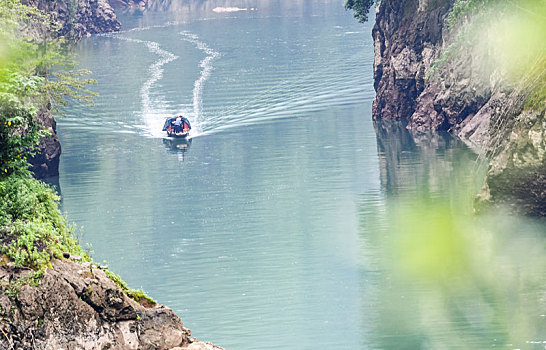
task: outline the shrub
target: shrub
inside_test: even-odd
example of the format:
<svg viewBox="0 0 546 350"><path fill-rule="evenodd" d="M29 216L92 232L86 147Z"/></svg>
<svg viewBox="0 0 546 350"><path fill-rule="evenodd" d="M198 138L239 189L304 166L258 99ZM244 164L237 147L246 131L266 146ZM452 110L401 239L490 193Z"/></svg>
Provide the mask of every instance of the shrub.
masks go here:
<svg viewBox="0 0 546 350"><path fill-rule="evenodd" d="M13 174L0 181L0 226L0 238L1 242L0 253L4 254L18 266L24 266L39 270L47 266L52 259L60 258L65 251L70 253L84 255L72 233L73 229L68 226L58 207L59 198L52 189L42 182L34 179L29 175L24 176Z"/></svg>

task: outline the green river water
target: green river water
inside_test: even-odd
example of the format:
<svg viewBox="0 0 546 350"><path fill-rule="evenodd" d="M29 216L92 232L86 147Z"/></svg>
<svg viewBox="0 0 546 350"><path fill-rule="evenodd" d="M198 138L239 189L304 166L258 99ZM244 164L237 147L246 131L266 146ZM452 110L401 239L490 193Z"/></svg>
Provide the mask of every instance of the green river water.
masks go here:
<svg viewBox="0 0 546 350"><path fill-rule="evenodd" d="M472 199L479 187L483 166L463 143L449 135L411 135L402 127L372 124L370 107L374 97L372 23L359 24L343 9L342 1L322 0L266 2L262 0L231 5L221 1L179 3L159 2L157 11L124 13L119 16L124 26L122 33L88 37L78 48L80 67L90 69L99 83L94 89L100 94L93 108L73 105L57 124L63 150L58 181L64 213L81 228L81 240L96 261L105 261L134 288L141 288L158 301L171 307L200 340L209 340L228 349L544 349L546 345L546 222L499 213L480 216L472 215ZM160 129L166 116L183 112L193 125L191 142L167 140ZM236 5L241 11L225 10Z"/></svg>

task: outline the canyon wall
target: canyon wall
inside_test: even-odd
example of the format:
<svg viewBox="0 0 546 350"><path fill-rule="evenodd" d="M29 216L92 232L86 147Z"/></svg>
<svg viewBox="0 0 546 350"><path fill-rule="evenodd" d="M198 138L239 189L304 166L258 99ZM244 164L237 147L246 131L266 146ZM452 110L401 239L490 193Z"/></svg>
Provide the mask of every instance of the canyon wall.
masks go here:
<svg viewBox="0 0 546 350"><path fill-rule="evenodd" d="M527 75L515 82L508 82L499 68L490 64L490 52L477 49L476 44L457 43L457 34L462 27L471 25L473 19L466 17L449 26L447 18L456 0L383 0L378 8L373 34L375 52L374 63L374 86L377 92L373 106L373 119L378 120L401 120L407 122L407 128L416 133L424 133L438 131L449 131L462 139L479 154L478 162L486 164L488 168L484 184L476 200L476 209L494 206L504 206L525 214L546 216L546 133L545 104L539 92L537 101L530 103L534 94L543 87L546 77L543 69L544 57L528 70Z"/></svg>

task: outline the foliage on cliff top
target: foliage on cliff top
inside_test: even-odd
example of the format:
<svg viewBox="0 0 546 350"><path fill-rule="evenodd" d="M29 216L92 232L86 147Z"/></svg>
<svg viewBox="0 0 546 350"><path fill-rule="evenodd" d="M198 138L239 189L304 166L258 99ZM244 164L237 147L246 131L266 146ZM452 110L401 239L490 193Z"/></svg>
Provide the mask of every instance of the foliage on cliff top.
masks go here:
<svg viewBox="0 0 546 350"><path fill-rule="evenodd" d="M68 225L58 206L59 196L46 184L33 178L28 171L24 173L15 173L0 180L0 244L1 264L6 263L6 259L15 263L16 266L28 267L36 270L38 274L31 274L32 278L16 282L10 289L12 294L18 290L22 284L35 283L36 278L41 278L43 269L50 266L51 259L62 259L64 252L83 257L86 262L91 260L84 252L73 235L74 228ZM157 303L141 290L130 289L121 277L107 270L106 274L130 297L144 306L152 306Z"/></svg>
<svg viewBox="0 0 546 350"><path fill-rule="evenodd" d="M348 10L354 10L354 16L359 22L363 23L367 21L370 10L374 5L379 5L381 2L381 0L346 0L344 7ZM419 1L415 0L403 0L405 1L400 1L404 16L410 15L414 17L417 6L420 6ZM425 10L429 10L434 9L448 5L452 0L427 0ZM392 6L392 0L391 3Z"/></svg>
<svg viewBox="0 0 546 350"><path fill-rule="evenodd" d="M72 233L72 228L68 226L58 207L59 198L50 187L40 181L33 179L28 173L25 177L18 174L13 174L0 180L0 225L0 253L4 255L18 266L24 266L38 270L48 266L52 259L61 258L64 251L74 254L84 255Z"/></svg>
<svg viewBox="0 0 546 350"><path fill-rule="evenodd" d="M21 286L25 284L36 285L38 281L43 275L45 268L50 267L51 260L62 258L64 252L83 257L86 262L91 260L84 252L73 235L73 227L69 226L58 208L59 197L55 193L47 184L33 178L27 171L26 175L18 174L13 174L0 180L0 235L0 265L9 261L14 262L16 266L28 267L37 271L22 280L13 281L7 287L8 295L16 295ZM141 290L130 289L120 276L106 270L108 276L125 294L145 307L153 306L157 303Z"/></svg>
<svg viewBox="0 0 546 350"><path fill-rule="evenodd" d="M479 13L486 8L491 5L499 2L499 0L456 0L447 18L447 22L451 30L458 24L460 26L462 21L467 20L469 16Z"/></svg>
<svg viewBox="0 0 546 350"><path fill-rule="evenodd" d="M368 21L368 14L371 8L374 4L378 3L378 0L346 0L345 5L344 5L346 9L354 10L354 16L358 21L362 23Z"/></svg>
<svg viewBox="0 0 546 350"><path fill-rule="evenodd" d="M429 75L451 62L456 57L458 52L472 52L472 64L461 68L469 70L474 77L482 80L484 85L499 84L505 87L513 87L521 84L523 79L532 72L546 68L543 63L546 55L546 0L516 0L512 1L490 0L457 0L454 5L446 20L452 37L442 54L428 73Z"/></svg>

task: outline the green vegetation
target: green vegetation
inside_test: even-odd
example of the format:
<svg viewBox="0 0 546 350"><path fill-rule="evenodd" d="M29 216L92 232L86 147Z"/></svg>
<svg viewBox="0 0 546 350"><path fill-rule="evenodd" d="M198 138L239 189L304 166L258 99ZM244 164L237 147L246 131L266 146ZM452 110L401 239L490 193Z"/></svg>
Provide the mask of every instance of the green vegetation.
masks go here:
<svg viewBox="0 0 546 350"><path fill-rule="evenodd" d="M17 296L22 286L29 285L34 287L38 287L39 282L43 276L43 271L39 270L40 271L34 271L27 275L18 279L11 280L5 288L6 293L9 297L13 297Z"/></svg>
<svg viewBox="0 0 546 350"><path fill-rule="evenodd" d="M527 75L522 78L522 85L528 88L528 93L524 107L525 109L546 110L546 52L536 61Z"/></svg>
<svg viewBox="0 0 546 350"><path fill-rule="evenodd" d="M17 266L28 267L36 270L25 277L12 281L5 287L9 296L15 296L23 285L37 285L52 260L62 258L63 252L83 256L84 261L91 261L73 236L73 227L69 226L58 208L59 198L49 186L33 178L28 169L27 158L36 153L40 138L48 135L48 131L43 128L38 119L39 111L51 112L59 114L70 98L86 103L91 103L94 93L86 89L87 84L95 83L92 79L83 79L88 72L84 70L72 70L75 61L64 38L58 35L59 26L52 21L48 14L23 4L18 0L0 0L0 216L0 243L1 265L11 261ZM107 275L130 297L144 305L155 305L155 301L144 294L142 290L131 290L119 276L107 271ZM76 6L74 0L70 6Z"/></svg>
<svg viewBox="0 0 546 350"><path fill-rule="evenodd" d="M349 10L349 9L354 11L354 16L358 21L362 23L368 21L368 14L373 5L380 4L380 0L346 0L344 7ZM412 13L415 13L416 9L417 3L416 1L404 1L403 6L404 15ZM429 0L427 3L427 8L432 9L447 5L448 0Z"/></svg>
<svg viewBox="0 0 546 350"><path fill-rule="evenodd" d="M84 255L82 250L73 236L71 227L67 226L66 221L58 208L58 196L45 184L34 179L29 175L12 174L0 180L0 197L2 201L0 205L0 235L1 243L0 252L6 256L18 266L24 266L39 270L47 267L52 259L61 258L63 252Z"/></svg>
<svg viewBox="0 0 546 350"><path fill-rule="evenodd" d="M447 21L450 29L454 28L456 24L460 25L465 19L467 20L469 16L475 15L481 13L488 6L495 3L499 3L499 0L457 0L454 4L452 9L447 18Z"/></svg>
<svg viewBox="0 0 546 350"><path fill-rule="evenodd" d="M0 0L0 171L3 177L23 171L28 167L26 159L35 153L40 138L49 134L38 122L38 110L49 110L58 113L67 102L67 97L89 103L94 94L85 88L94 80L81 78L88 72L81 70L64 71L61 69L72 69L75 62L67 47L65 40L57 35L58 25L52 21L49 15L31 7L23 5L17 0Z"/></svg>
<svg viewBox="0 0 546 350"><path fill-rule="evenodd" d="M68 55L62 38L56 36L57 27L47 14L36 9L22 4L17 0L0 0L0 199L0 236L1 242L0 253L17 265L29 267L39 271L49 265L50 260L61 256L63 251L81 254L81 249L78 245L58 208L58 196L45 184L32 178L28 170L27 158L35 153L40 139L49 133L39 124L38 113L40 109L50 109L57 110L66 103L66 96L88 101L90 95L86 93L85 86L89 81L73 79L84 72L65 73L60 71L50 75L51 70L60 67L69 67L73 65L72 57Z"/></svg>
<svg viewBox="0 0 546 350"><path fill-rule="evenodd" d="M428 77L445 66L455 58L457 52L466 51L472 52L473 67L469 67L477 77L483 80L485 84L490 84L491 73L494 68L503 84L515 86L525 84L532 79L531 75L541 75L546 68L546 43L543 38L546 33L546 0L521 0L505 2L498 0L457 0L447 18L447 23L453 37L451 44L447 47L428 73ZM543 87L538 87L538 91L532 92L534 101L537 96L543 96ZM536 85L544 85L538 80Z"/></svg>
<svg viewBox="0 0 546 350"><path fill-rule="evenodd" d="M124 293L137 302L144 306L153 306L157 302L150 297L146 295L142 289L136 290L128 287L126 282L122 280L120 276L106 269L105 272L110 279L121 289L125 292Z"/></svg>
<svg viewBox="0 0 546 350"><path fill-rule="evenodd" d="M349 9L354 11L354 16L358 21L362 23L368 21L368 14L371 8L374 4L378 2L377 0L347 0L345 4L345 9Z"/></svg>
<svg viewBox="0 0 546 350"><path fill-rule="evenodd" d="M449 45L448 46L448 47L442 51L439 58L435 60L434 64L431 67L426 73L424 79L427 80L432 77L437 77L436 73L437 73L439 69L443 68L449 61L451 59L456 47L457 46L453 43Z"/></svg>

